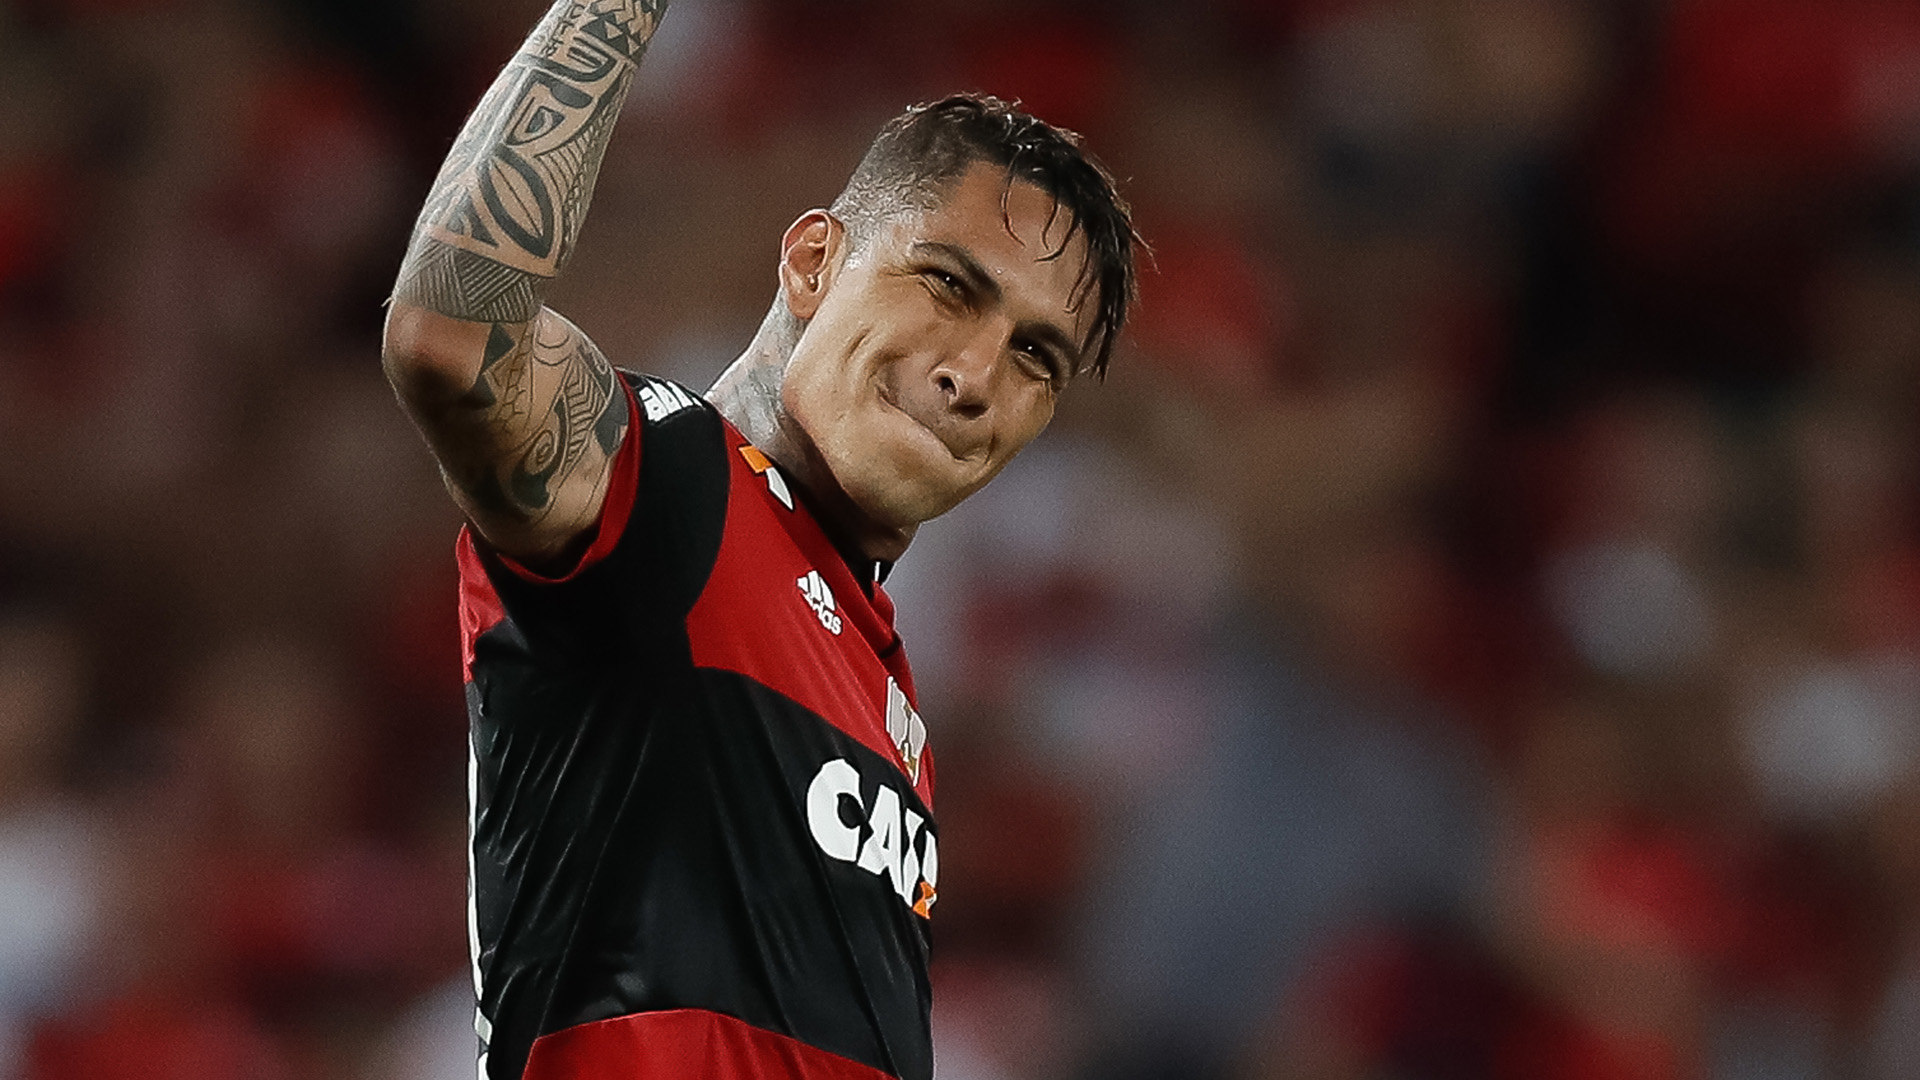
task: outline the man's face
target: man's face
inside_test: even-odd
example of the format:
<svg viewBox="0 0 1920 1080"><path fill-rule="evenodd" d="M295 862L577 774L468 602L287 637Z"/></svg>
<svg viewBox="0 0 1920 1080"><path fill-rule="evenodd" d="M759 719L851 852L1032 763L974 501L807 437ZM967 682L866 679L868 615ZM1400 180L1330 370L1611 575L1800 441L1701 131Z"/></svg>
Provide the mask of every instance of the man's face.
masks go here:
<svg viewBox="0 0 1920 1080"><path fill-rule="evenodd" d="M1007 188L1003 170L977 164L950 187L939 208L893 217L861 248L830 257L810 320L785 369L781 403L866 523L909 536L915 526L954 507L995 475L1050 422L1057 397L1079 365L1089 313L1069 308L1087 251L1079 235L1057 259L1044 257L1058 249L1071 219L1044 191L1022 180Z"/></svg>

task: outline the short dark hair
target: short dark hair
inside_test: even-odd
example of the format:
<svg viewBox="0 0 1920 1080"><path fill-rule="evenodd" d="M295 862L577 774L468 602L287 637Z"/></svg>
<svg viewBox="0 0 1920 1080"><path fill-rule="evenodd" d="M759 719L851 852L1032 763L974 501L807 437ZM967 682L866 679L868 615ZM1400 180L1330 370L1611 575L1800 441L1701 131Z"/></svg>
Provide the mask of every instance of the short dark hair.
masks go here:
<svg viewBox="0 0 1920 1080"><path fill-rule="evenodd" d="M1005 170L1008 190L1016 179L1034 183L1070 215L1069 228L1059 247L1042 257L1060 258L1077 231L1085 236L1089 254L1070 301L1075 309L1097 290L1097 309L1083 349L1092 357L1085 367L1103 378L1115 344L1138 290L1133 250L1142 242L1132 224L1130 210L1108 170L1082 147L1079 134L1049 124L1019 109L1019 104L983 94L962 94L913 106L884 125L830 210L847 225L852 242L864 245L883 220L904 211L936 208L952 184L974 164L986 163Z"/></svg>

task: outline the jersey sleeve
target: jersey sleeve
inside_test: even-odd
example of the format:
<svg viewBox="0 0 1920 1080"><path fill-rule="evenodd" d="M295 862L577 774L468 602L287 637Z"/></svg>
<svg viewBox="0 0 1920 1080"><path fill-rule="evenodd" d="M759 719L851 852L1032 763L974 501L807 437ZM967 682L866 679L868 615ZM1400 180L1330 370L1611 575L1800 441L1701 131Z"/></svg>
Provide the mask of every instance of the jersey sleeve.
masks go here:
<svg viewBox="0 0 1920 1080"><path fill-rule="evenodd" d="M725 517L729 481L723 424L713 407L688 389L672 381L621 371L633 420L612 462L605 502L589 543L569 567L541 572L491 548L470 526L462 530L457 551L461 580L461 619L466 675L472 677L475 660L491 643L552 662L585 661L615 649L628 652L639 639L655 637L677 625L698 597L716 558Z"/></svg>
<svg viewBox="0 0 1920 1080"><path fill-rule="evenodd" d="M577 553L569 565L545 572L527 567L506 553L490 551L494 562L521 580L536 585L564 585L604 560L614 551L626 530L638 492L638 477L644 434L642 423L630 423L610 464L606 497L588 545ZM628 400L630 418L642 418L643 409L631 384L622 378L622 389ZM488 546L475 534L476 547Z"/></svg>

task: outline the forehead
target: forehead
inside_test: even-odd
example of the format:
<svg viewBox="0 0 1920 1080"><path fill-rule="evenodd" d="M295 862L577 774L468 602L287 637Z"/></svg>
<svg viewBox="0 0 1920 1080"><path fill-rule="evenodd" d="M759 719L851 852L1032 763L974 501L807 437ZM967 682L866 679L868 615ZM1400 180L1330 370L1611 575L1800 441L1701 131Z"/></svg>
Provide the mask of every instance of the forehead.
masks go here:
<svg viewBox="0 0 1920 1080"><path fill-rule="evenodd" d="M1051 195L1029 181L1016 179L1009 185L1004 169L983 163L974 165L945 190L937 206L900 215L882 231L882 244L891 258L907 258L933 244L967 253L997 283L1009 307L1019 307L1018 317L1044 318L1071 332L1074 341L1085 341L1094 304L1074 301L1089 256L1084 231L1072 230L1074 215Z"/></svg>

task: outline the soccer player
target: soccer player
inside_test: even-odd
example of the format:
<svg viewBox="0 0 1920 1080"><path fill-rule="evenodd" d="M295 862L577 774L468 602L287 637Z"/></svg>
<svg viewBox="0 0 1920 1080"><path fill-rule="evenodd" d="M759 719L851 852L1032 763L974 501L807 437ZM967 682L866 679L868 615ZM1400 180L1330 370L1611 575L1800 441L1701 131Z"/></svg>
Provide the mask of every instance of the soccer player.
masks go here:
<svg viewBox="0 0 1920 1080"><path fill-rule="evenodd" d="M471 935L483 1078L931 1077L929 926L939 896L933 760L882 578L918 528L986 483L1049 422L1058 396L1079 371L1103 372L1133 294L1133 228L1108 175L1066 134L989 97L957 97L911 110L887 124L832 207L801 214L779 244L776 300L750 345L706 394L614 368L583 332L542 303L574 246L620 106L666 0L563 0L551 9L469 118L424 207L396 285L383 343L386 370L469 520L457 547L471 758Z"/></svg>

